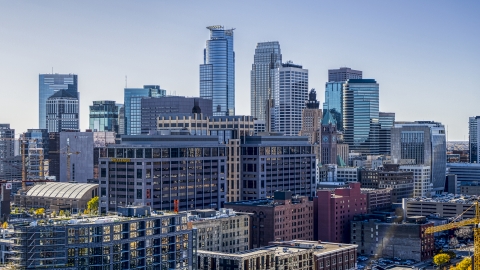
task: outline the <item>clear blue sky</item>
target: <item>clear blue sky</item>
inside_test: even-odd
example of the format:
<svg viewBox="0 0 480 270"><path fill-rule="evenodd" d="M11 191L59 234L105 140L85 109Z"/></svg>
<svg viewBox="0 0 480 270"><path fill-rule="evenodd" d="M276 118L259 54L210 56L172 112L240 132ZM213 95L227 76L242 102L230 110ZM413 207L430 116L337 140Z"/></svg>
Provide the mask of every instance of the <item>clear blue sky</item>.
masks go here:
<svg viewBox="0 0 480 270"><path fill-rule="evenodd" d="M252 1L53 1L41 1L0 1L0 123L10 123L19 133L38 126L38 73L54 73L78 73L81 96L81 129L88 128L88 107L93 100L107 99L122 102L126 74L129 87L139 87L145 84L158 84L172 94L190 96L199 96L199 65L203 60L203 48L210 32L204 27L217 24L235 28L236 76L236 114L250 114L250 72L256 42L265 41L280 41L284 61L291 60L309 69L309 87L318 89L320 103L324 101L324 85L327 79L327 69L345 66L362 70L365 78L375 78L380 84L380 111L395 112L398 120L436 120L448 126L449 140L468 140L468 116L480 115L479 61L480 37L480 0L452 1Z"/></svg>

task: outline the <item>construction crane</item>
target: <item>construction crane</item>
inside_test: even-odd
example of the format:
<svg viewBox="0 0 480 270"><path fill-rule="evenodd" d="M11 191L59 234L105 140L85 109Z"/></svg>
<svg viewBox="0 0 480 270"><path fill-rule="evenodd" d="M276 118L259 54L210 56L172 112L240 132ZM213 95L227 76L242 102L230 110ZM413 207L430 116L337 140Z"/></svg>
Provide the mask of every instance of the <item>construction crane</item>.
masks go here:
<svg viewBox="0 0 480 270"><path fill-rule="evenodd" d="M461 214L455 218L455 220L448 224L431 227L428 227L424 232L431 234L442 231L447 230L453 229L468 225L474 225L473 229L474 235L474 251L473 270L480 270L480 212L479 203L477 200L474 204L467 209ZM469 210L473 207L475 207L475 214L474 218L466 219L459 221L454 221L459 218Z"/></svg>
<svg viewBox="0 0 480 270"><path fill-rule="evenodd" d="M72 152L70 150L69 138L67 138L67 142L66 151L49 151L49 153L65 154L67 158L67 173L66 171L67 177L67 182L70 182L71 180L71 175L70 177L71 169L71 155L73 154L77 155L81 153L81 152L78 151Z"/></svg>

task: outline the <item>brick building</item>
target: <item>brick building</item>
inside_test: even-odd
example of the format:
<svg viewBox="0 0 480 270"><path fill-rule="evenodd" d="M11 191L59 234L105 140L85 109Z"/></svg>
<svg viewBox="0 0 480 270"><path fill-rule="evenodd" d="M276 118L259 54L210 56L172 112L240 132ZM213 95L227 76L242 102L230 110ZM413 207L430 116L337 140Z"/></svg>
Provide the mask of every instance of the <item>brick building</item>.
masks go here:
<svg viewBox="0 0 480 270"><path fill-rule="evenodd" d="M363 214L367 212L367 195L362 193L360 187L360 183L350 183L348 188L341 188L335 189L334 194L327 190L318 190L314 199L314 225L315 231L314 239L323 241L349 243L350 241L350 220L352 220L354 215Z"/></svg>
<svg viewBox="0 0 480 270"><path fill-rule="evenodd" d="M372 189L362 188L361 191L364 194L366 194L367 204L367 213L371 213L375 211L386 211L391 210L392 206L391 201L391 195L392 189L388 188L382 189Z"/></svg>
<svg viewBox="0 0 480 270"><path fill-rule="evenodd" d="M230 208L236 211L243 212L253 213L251 235L252 248L256 248L269 245L270 241L287 241L296 239L309 240L313 240L313 231L314 226L313 217L313 202L306 197L292 196L292 191L282 192L276 191L273 199L265 199L225 203L225 207Z"/></svg>

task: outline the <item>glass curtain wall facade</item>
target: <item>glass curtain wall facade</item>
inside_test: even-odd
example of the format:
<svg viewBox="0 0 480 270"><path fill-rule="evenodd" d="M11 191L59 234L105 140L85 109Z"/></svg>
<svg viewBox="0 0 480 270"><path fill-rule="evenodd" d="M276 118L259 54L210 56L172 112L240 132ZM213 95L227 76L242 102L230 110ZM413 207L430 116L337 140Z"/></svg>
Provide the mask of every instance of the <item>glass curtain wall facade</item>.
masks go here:
<svg viewBox="0 0 480 270"><path fill-rule="evenodd" d="M103 100L105 101L93 101L93 104L90 108L89 121L89 128L94 131L113 131L118 132L118 111L119 111L118 107L114 101Z"/></svg>
<svg viewBox="0 0 480 270"><path fill-rule="evenodd" d="M349 145L350 150L366 154L379 154L379 148L379 84L373 79L350 79L344 84L343 91L343 114L344 142Z"/></svg>
<svg viewBox="0 0 480 270"><path fill-rule="evenodd" d="M60 90L65 90L69 92L73 97L79 98L78 87L78 79L77 75L73 74L40 74L39 77L39 129L46 129L47 122L46 117L46 107L47 99L54 94Z"/></svg>
<svg viewBox="0 0 480 270"><path fill-rule="evenodd" d="M379 136L379 154L388 155L390 155L391 135L391 130L394 125L395 119L395 113L381 112L379 112L379 121L380 125Z"/></svg>
<svg viewBox="0 0 480 270"><path fill-rule="evenodd" d="M126 135L137 135L141 134L141 102L142 98L147 97L162 97L166 95L166 90L162 89L157 85L144 85L144 88L124 88L124 127Z"/></svg>
<svg viewBox="0 0 480 270"><path fill-rule="evenodd" d="M473 117L469 117L469 159L470 163L479 163L479 161L478 156L479 158L478 140L479 136L478 131L478 121L480 120L480 116L477 116Z"/></svg>
<svg viewBox="0 0 480 270"><path fill-rule="evenodd" d="M282 67L277 69L278 75L275 75L277 79L274 86L274 127L276 132L280 132L287 136L297 136L302 128L302 112L305 107L305 102L308 98L308 70L299 65L289 62L282 65Z"/></svg>
<svg viewBox="0 0 480 270"><path fill-rule="evenodd" d="M323 103L323 107L324 115L328 110L332 116L336 121L336 126L338 131L343 131L343 86L344 82L327 82L325 86L325 102Z"/></svg>
<svg viewBox="0 0 480 270"><path fill-rule="evenodd" d="M223 26L216 25L207 27L210 31L210 39L206 41L206 47L204 50L204 64L200 65L200 97L213 100L213 116L231 116L235 115L235 56L233 48L233 33L234 29L229 29L225 30Z"/></svg>
<svg viewBox="0 0 480 270"><path fill-rule="evenodd" d="M276 74L275 69L281 67L282 57L279 42L275 41L273 42L264 42L258 43L255 50L254 61L251 72L251 114L255 119L266 121L267 119L267 107L271 104L267 101L273 99L273 88Z"/></svg>

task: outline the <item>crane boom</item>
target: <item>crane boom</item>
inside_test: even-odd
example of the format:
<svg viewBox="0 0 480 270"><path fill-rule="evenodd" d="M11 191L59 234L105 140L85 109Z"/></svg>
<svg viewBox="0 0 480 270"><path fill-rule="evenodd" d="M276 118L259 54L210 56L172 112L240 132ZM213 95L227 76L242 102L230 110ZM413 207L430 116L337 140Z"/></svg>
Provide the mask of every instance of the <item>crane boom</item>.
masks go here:
<svg viewBox="0 0 480 270"><path fill-rule="evenodd" d="M430 233L430 234L446 230L453 229L464 226L478 223L476 218L470 218L472 219L468 219L456 222L446 224L437 226L429 227L425 229L425 233Z"/></svg>

